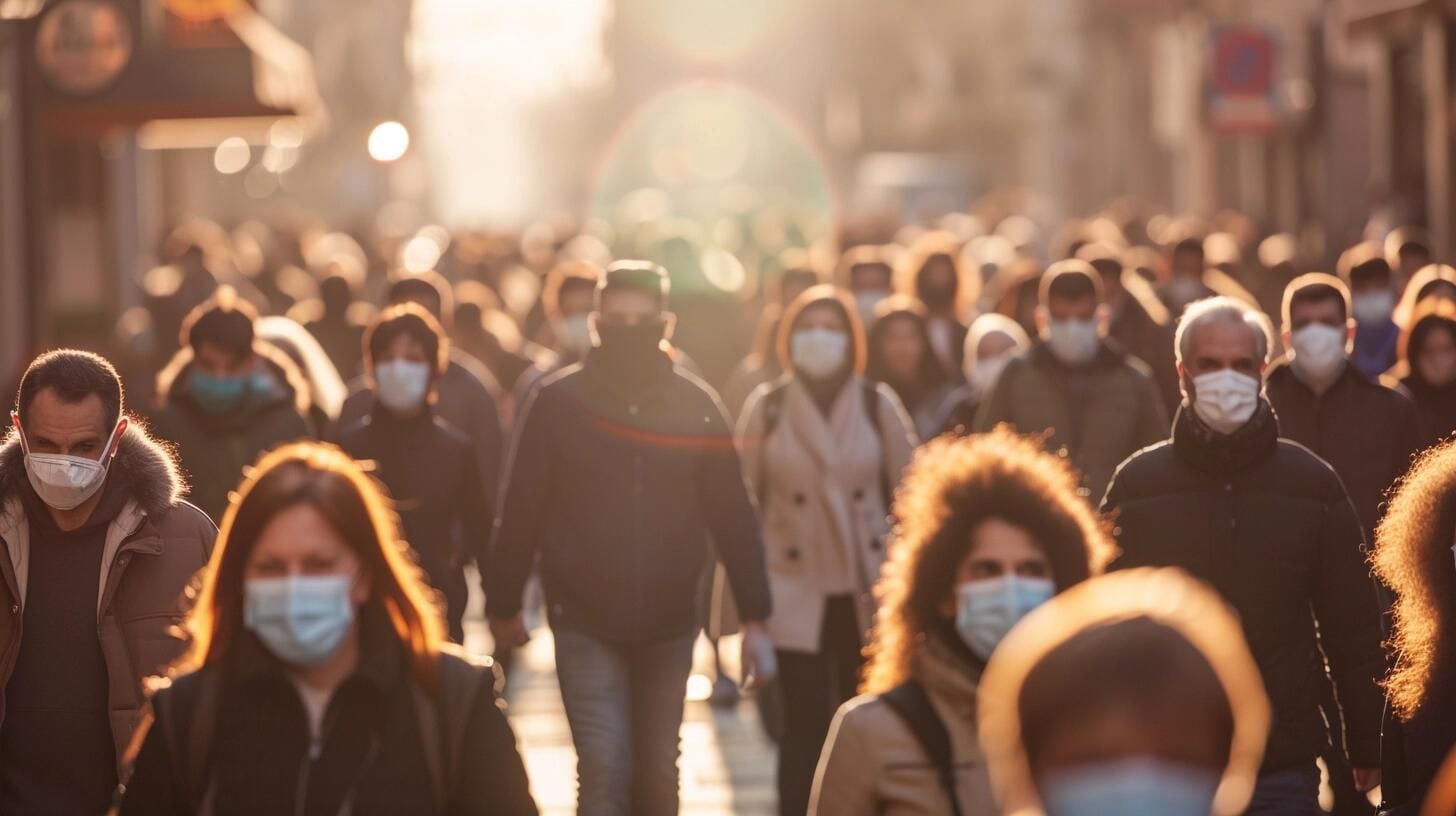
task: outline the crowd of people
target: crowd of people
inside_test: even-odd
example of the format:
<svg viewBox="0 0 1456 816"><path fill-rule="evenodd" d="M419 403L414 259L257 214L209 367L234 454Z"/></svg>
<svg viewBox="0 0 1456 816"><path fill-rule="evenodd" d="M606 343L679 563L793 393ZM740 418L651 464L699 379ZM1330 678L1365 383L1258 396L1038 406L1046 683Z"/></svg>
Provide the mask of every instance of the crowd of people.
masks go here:
<svg viewBox="0 0 1456 816"><path fill-rule="evenodd" d="M20 381L0 468L0 813L536 813L526 772L498 695L509 674L463 651L469 576L478 576L499 663L530 639L530 584L538 579L574 748L582 816L664 816L677 813L679 734L696 641L740 633L741 685L760 698L778 745L778 810L785 816L953 814L1299 814L1360 813L1418 814L1456 741L1456 558L1456 268L1437 264L1414 228L1351 247L1323 274L1294 235L1260 236L1247 219L1135 219L1124 206L1043 234L1031 218L991 206L922 228L852 223L829 245L778 247L760 230L737 252L751 285L719 287L690 235L545 222L519 234L422 231L385 240L246 223L229 232L200 221L176 229L105 354L62 348L37 356ZM735 679L721 676L715 699L736 700Z"/></svg>

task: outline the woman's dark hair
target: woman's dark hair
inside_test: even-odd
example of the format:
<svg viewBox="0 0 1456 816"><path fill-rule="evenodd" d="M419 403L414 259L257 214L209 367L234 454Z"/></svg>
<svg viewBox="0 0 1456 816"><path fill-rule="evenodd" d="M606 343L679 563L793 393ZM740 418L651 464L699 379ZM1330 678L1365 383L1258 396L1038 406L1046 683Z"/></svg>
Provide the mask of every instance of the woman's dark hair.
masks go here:
<svg viewBox="0 0 1456 816"><path fill-rule="evenodd" d="M432 271L403 275L391 283L386 294L386 303L393 305L416 302L439 321L446 321L454 313L453 294L450 285L439 273Z"/></svg>
<svg viewBox="0 0 1456 816"><path fill-rule="evenodd" d="M1376 576L1395 593L1393 645L1400 661L1385 683L1392 707L1401 718L1407 721L1419 712L1431 689L1436 667L1456 659L1456 647L1450 627L1456 619L1456 575L1452 569L1452 544L1456 523L1456 441L1449 441L1422 454L1394 489L1383 518L1376 531L1372 563Z"/></svg>
<svg viewBox="0 0 1456 816"><path fill-rule="evenodd" d="M107 425L112 427L119 421L124 405L124 392L120 377L110 362L95 353L73 349L58 349L41 355L31 362L20 380L15 408L22 426L27 426L31 406L39 392L52 389L64 404L75 404L94 394L100 399Z"/></svg>
<svg viewBox="0 0 1456 816"><path fill-rule="evenodd" d="M190 651L179 663L178 669L198 669L223 664L243 633L245 567L265 527L281 513L305 505L317 511L354 552L371 584L368 604L379 604L387 614L397 636L409 654L412 673L422 688L433 689L442 635L442 620L399 529L399 522L383 489L338 447L313 442L297 442L272 451L250 469L224 515L198 598L185 626L192 639Z"/></svg>
<svg viewBox="0 0 1456 816"><path fill-rule="evenodd" d="M1065 460L1045 452L1039 443L1001 426L987 434L964 438L943 437L926 444L917 453L895 498L896 525L888 561L875 591L881 607L867 653L869 660L863 689L869 693L884 692L901 684L910 676L913 650L932 624L942 617L940 607L953 591L961 562L972 547L973 532L985 521L995 518L1024 530L1046 555L1058 593L1099 572L1113 548L1103 524L1079 495L1077 477Z"/></svg>
<svg viewBox="0 0 1456 816"><path fill-rule="evenodd" d="M372 372L377 360L399 336L408 335L420 343L424 350L426 358L433 361L432 369L435 378L444 373L447 365L449 342L440 325L426 310L414 303L405 303L386 308L371 321L363 336L363 347L366 369Z"/></svg>
<svg viewBox="0 0 1456 816"><path fill-rule="evenodd" d="M1174 628L1145 616L1091 626L1061 643L1042 657L1024 678L1017 703L1023 744L1032 770L1041 766L1042 752L1056 735L1093 729L1096 725L1115 721L1133 732L1150 733L1181 728L1196 731L1199 739L1177 747L1192 751L1214 745L1221 754L1215 756L1202 749L1197 755L1164 757L1196 766L1223 768L1228 764L1234 736L1234 711L1223 684L1206 655Z"/></svg>
<svg viewBox="0 0 1456 816"><path fill-rule="evenodd" d="M1398 346L1398 358L1403 364L1405 373L1411 376L1420 377L1417 362L1426 339L1433 332L1446 331L1456 343L1456 304L1443 298L1436 298L1423 303L1415 312L1407 328L1400 338Z"/></svg>
<svg viewBox="0 0 1456 816"><path fill-rule="evenodd" d="M852 301L844 291L830 284L823 284L806 290L788 307L779 326L775 345L780 365L784 371L797 374L797 369L792 360L791 347L792 336L798 329L802 316L808 309L826 305L838 311L850 334L850 370L856 374L862 374L865 370L867 359L867 345L863 326Z"/></svg>
<svg viewBox="0 0 1456 816"><path fill-rule="evenodd" d="M190 347L195 353L207 344L220 349L236 360L241 360L253 353L257 312L251 304L240 298L234 288L223 286L213 296L193 309L184 320L181 330L181 345Z"/></svg>
<svg viewBox="0 0 1456 816"><path fill-rule="evenodd" d="M888 371L883 346L891 324L903 321L912 324L922 344L922 353L915 376L914 386L923 390L929 390L944 384L948 379L948 374L934 354L925 307L919 301L904 295L894 295L878 304L875 313L875 321L869 332L868 339L866 377L879 382L888 382Z"/></svg>

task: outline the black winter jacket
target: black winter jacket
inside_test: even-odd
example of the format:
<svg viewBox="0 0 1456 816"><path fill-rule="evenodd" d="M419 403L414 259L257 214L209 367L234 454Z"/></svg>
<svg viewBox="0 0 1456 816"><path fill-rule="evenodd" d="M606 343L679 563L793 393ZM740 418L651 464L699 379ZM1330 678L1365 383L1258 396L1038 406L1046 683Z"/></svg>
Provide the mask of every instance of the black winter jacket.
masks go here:
<svg viewBox="0 0 1456 816"><path fill-rule="evenodd" d="M495 703L492 673L482 671L480 688L471 707L443 809L437 805L405 653L393 634L382 610L366 606L361 616L361 656L358 668L334 693L325 711L318 754L310 757L312 740L302 701L284 669L251 633L246 632L224 664L228 668L211 711L214 717L206 756L174 755L167 734L184 747L192 737L205 677L199 672L184 676L156 694L172 697L154 707L158 717L147 733L122 801L120 816L191 816L190 796L201 796L194 780L208 780L215 816L286 814L297 816L334 816L350 798L354 816L407 814L465 816L534 816L537 812L511 727ZM175 713L178 722L168 723L161 712ZM190 763L203 762L201 774Z"/></svg>
<svg viewBox="0 0 1456 816"><path fill-rule="evenodd" d="M1230 436L1215 435L1185 405L1175 420L1172 439L1137 453L1120 467L1103 502L1102 512L1113 519L1121 553L1112 567L1178 566L1210 584L1237 610L1274 710L1264 769L1272 771L1312 764L1329 739L1319 707L1324 668L1321 647L1328 658L1348 729L1347 744L1353 767L1378 768L1382 695L1376 683L1383 670L1376 591L1365 561L1360 523L1336 473L1301 445L1278 438L1278 422L1268 404L1262 401L1253 420Z"/></svg>
<svg viewBox="0 0 1456 816"><path fill-rule="evenodd" d="M538 553L551 625L571 628L612 643L647 643L690 634L698 625L695 603L698 582L707 562L710 533L724 563L743 619L762 621L770 614L770 601L761 533L723 408L709 387L675 366L665 354L647 361L654 369L638 389L613 380L597 355L561 372L539 385L519 418L487 576L487 613L503 619L519 613L523 588Z"/></svg>

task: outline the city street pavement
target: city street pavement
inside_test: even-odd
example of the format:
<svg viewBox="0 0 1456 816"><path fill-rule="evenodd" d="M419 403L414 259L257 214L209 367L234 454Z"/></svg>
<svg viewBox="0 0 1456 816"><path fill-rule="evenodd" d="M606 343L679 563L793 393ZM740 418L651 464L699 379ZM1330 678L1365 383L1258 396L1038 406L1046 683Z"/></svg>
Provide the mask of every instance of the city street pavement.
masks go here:
<svg viewBox="0 0 1456 816"><path fill-rule="evenodd" d="M756 706L748 699L731 708L714 708L705 701L711 688L712 667L711 646L700 638L681 732L682 754L680 762L682 816L773 816L776 812L775 775L776 751L759 724ZM509 715L526 762L534 794L543 816L569 816L575 813L575 757L554 671L551 632L543 626L535 628L531 642L521 651L507 695ZM474 598L466 623L467 645L473 653L489 653L490 637L481 616L479 598ZM737 638L724 640L723 652L730 674L737 675Z"/></svg>

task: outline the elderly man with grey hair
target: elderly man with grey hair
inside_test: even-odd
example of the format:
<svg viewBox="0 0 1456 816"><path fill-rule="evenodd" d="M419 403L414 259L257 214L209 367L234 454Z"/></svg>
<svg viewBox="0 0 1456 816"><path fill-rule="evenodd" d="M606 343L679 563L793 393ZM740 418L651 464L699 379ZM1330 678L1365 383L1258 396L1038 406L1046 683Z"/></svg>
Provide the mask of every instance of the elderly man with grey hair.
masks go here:
<svg viewBox="0 0 1456 816"><path fill-rule="evenodd" d="M1267 364L1272 333L1266 316L1239 301L1214 297L1189 305L1174 339L1183 399L1169 440L1136 453L1119 467L1103 501L1102 512L1113 521L1121 553L1112 567L1179 566L1213 586L1237 610L1273 706L1274 722L1250 814L1319 815L1317 757L1332 745L1347 751L1357 787L1364 792L1379 784L1382 656L1377 595L1364 560L1362 526L1338 476L1325 462L1297 443L1281 439L1277 419L1262 391L1261 376ZM1320 711L1320 688L1332 678L1345 723L1345 733L1330 734Z"/></svg>

